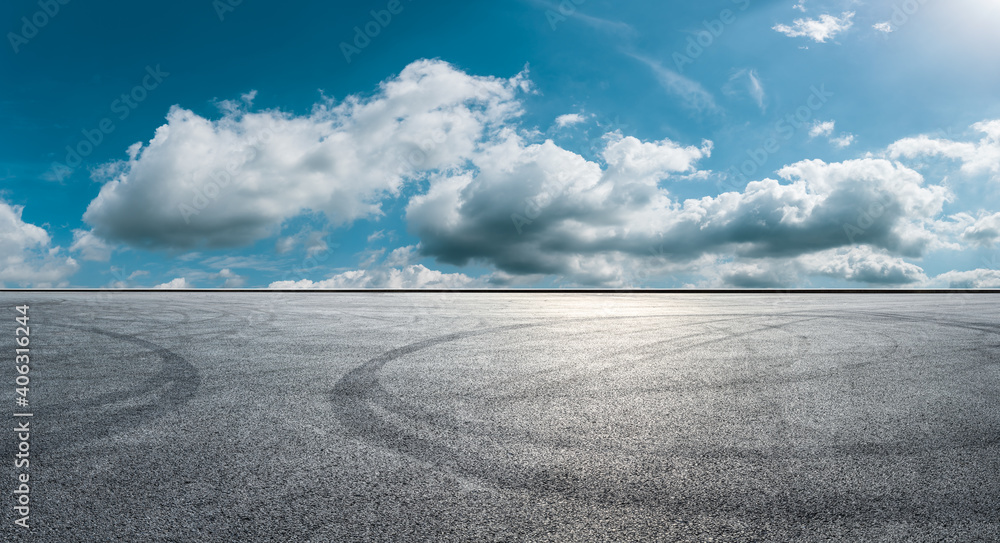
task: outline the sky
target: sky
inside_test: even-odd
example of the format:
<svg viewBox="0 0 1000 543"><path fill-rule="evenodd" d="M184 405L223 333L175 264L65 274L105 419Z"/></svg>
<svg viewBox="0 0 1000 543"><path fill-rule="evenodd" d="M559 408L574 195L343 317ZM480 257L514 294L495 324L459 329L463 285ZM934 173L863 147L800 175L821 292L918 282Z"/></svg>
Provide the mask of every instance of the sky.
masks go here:
<svg viewBox="0 0 1000 543"><path fill-rule="evenodd" d="M8 0L0 6L6 39L0 58L0 284L11 288L1000 288L1000 39L1000 3L993 0L565 1L438 2L407 0L283 3L247 0L112 1Z"/></svg>

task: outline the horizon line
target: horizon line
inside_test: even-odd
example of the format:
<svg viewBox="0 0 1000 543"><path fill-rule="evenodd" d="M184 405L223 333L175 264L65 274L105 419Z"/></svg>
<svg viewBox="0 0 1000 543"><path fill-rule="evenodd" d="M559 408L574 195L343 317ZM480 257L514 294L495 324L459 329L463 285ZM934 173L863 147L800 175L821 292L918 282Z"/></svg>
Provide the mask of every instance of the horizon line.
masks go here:
<svg viewBox="0 0 1000 543"><path fill-rule="evenodd" d="M863 289L851 288L835 289L797 288L783 289L645 289L572 288L560 289L551 288L473 289L469 288L449 289L438 288L416 289L360 288L338 289L282 289L260 288L194 288L172 289L142 288L0 288L0 292L120 292L124 293L151 292L178 292L263 293L267 292L282 293L449 293L514 294L680 294L957 294L961 293L976 294L1000 294L1000 289L939 289Z"/></svg>

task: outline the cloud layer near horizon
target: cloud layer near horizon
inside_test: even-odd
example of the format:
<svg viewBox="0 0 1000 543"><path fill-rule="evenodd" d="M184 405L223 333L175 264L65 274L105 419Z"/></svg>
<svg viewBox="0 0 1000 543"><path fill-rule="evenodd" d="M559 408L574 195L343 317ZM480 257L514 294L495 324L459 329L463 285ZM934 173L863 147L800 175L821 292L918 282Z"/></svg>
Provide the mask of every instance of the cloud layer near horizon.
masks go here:
<svg viewBox="0 0 1000 543"><path fill-rule="evenodd" d="M519 127L523 94L531 90L525 73L508 79L469 75L442 61L421 60L381 84L375 94L319 103L309 115L296 116L278 111L249 112L251 95L242 103L224 102L222 118L211 120L175 105L151 141L129 148L129 160L105 165L94 174L105 183L83 217L93 230L77 232L74 246L86 259L105 259L109 244L171 250L243 246L277 235L286 220L319 213L334 227L380 216L384 201L399 197L410 183L404 221L419 241L414 257L457 266L484 266L493 272L480 278L438 272L414 261L378 263L378 256L368 258L369 269L338 273L323 281L278 282L272 285L291 288L463 286L517 282L519 278L554 277L564 285L629 286L649 277L687 276L698 286L789 286L820 277L872 285L919 285L930 281L918 265L905 261L957 243L987 245L1000 235L993 214L940 216L952 193L943 185L933 184L900 160L939 155L960 161L970 173L994 173L998 121L976 124L985 137L977 144L919 137L899 140L882 155L830 163L808 159L780 168L776 177L752 181L741 190L680 200L671 192L674 183L720 176L699 166L712 152L713 142L643 141L615 130L604 135L589 158ZM561 125L587 122L581 114Z"/></svg>

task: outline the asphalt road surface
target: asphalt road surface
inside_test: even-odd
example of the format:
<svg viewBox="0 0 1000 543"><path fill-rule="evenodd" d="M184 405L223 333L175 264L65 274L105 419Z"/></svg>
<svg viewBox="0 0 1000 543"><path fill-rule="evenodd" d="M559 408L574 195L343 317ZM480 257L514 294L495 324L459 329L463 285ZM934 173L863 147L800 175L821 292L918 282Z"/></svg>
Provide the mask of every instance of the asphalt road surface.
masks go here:
<svg viewBox="0 0 1000 543"><path fill-rule="evenodd" d="M362 541L998 541L1000 528L1000 295L701 294L235 293L5 293L0 293L0 347L7 353L0 382L3 416L15 425L14 304L30 304L30 529L14 526L15 455L19 446L13 432L2 438L3 541L284 541L305 542Z"/></svg>

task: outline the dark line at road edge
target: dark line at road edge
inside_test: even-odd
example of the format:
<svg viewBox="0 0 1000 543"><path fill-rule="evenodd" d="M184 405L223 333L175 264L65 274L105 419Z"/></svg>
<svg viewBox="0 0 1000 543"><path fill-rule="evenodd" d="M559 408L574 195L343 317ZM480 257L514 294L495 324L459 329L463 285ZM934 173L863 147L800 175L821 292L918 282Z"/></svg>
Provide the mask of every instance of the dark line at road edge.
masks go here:
<svg viewBox="0 0 1000 543"><path fill-rule="evenodd" d="M446 293L503 294L1000 294L1000 289L270 289L266 288L250 289L222 289L214 288L192 289L163 289L141 288L127 289L87 288L19 289L0 288L0 292L20 293L33 292L71 292L172 293L184 292L255 293Z"/></svg>

